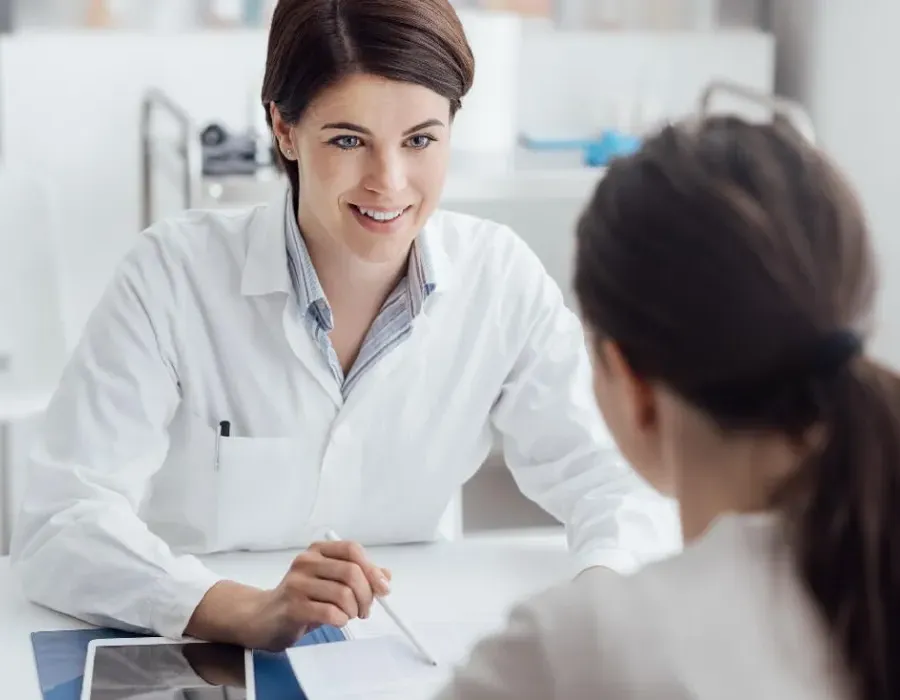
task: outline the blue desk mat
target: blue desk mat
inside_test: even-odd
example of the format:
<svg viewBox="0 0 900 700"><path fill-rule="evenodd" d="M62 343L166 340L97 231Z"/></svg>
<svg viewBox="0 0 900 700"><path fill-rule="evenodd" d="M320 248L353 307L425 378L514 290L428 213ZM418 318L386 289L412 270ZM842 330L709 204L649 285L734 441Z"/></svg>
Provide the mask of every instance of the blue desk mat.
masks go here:
<svg viewBox="0 0 900 700"><path fill-rule="evenodd" d="M76 630L44 631L33 633L31 639L38 675L38 680L44 700L79 700L81 692L88 647L91 640L105 638L134 638L140 636L112 629L84 629ZM287 654L253 651L257 700L306 700L293 672ZM345 637L340 630L332 627L322 627L300 639L296 646L303 646L344 641Z"/></svg>

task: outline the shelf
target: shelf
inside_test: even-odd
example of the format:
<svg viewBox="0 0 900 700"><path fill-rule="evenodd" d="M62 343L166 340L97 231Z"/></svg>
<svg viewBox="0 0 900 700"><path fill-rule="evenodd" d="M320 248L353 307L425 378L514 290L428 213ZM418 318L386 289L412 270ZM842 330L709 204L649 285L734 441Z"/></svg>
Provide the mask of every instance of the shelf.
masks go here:
<svg viewBox="0 0 900 700"><path fill-rule="evenodd" d="M502 201L568 200L587 201L604 171L600 169L583 168L570 170L514 171L503 173L452 173L448 175L441 202L448 205L457 202ZM204 207L212 206L221 207L241 206L268 201L284 186L282 178L271 172L255 176L206 176L201 181L199 201L194 205Z"/></svg>

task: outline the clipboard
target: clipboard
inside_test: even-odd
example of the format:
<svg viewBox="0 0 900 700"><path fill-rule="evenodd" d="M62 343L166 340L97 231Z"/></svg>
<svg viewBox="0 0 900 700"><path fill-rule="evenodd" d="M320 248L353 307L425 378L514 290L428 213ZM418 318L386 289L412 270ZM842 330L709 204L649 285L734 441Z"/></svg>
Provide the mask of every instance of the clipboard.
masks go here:
<svg viewBox="0 0 900 700"><path fill-rule="evenodd" d="M120 638L134 638L144 636L106 628L99 629L53 630L36 632L31 635L32 646L41 693L44 700L79 700L81 691L89 643L95 639ZM258 700L307 700L297 681L286 653L275 653L254 651L254 668ZM345 641L347 637L339 628L321 627L301 638L295 646L305 646Z"/></svg>

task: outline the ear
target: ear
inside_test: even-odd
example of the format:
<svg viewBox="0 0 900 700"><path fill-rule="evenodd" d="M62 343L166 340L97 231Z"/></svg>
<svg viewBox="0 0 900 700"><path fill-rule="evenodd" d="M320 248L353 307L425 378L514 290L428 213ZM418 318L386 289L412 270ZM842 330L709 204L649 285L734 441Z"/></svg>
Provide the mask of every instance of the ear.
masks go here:
<svg viewBox="0 0 900 700"><path fill-rule="evenodd" d="M622 394L625 398L627 405L623 408L630 413L635 426L642 430L652 429L656 426L658 413L656 395L653 385L635 372L625 357L617 343L607 340L602 343L601 354L601 359L607 367L610 374L616 381L621 383Z"/></svg>
<svg viewBox="0 0 900 700"><path fill-rule="evenodd" d="M282 116L274 102L269 103L270 116L272 123L272 129L280 150L285 157L291 160L296 159L296 149L293 142L293 136L291 127Z"/></svg>

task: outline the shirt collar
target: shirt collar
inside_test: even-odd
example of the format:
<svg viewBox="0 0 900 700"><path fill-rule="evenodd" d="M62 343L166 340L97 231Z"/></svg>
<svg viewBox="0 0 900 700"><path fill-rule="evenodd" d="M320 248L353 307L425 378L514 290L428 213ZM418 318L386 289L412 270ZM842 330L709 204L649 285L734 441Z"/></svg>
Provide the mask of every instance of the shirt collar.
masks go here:
<svg viewBox="0 0 900 700"><path fill-rule="evenodd" d="M331 310L320 282L304 239L299 229L291 198L287 196L284 210L287 253L289 271L297 298L299 307L307 313L316 317L322 327L329 331L333 329L333 319Z"/></svg>

